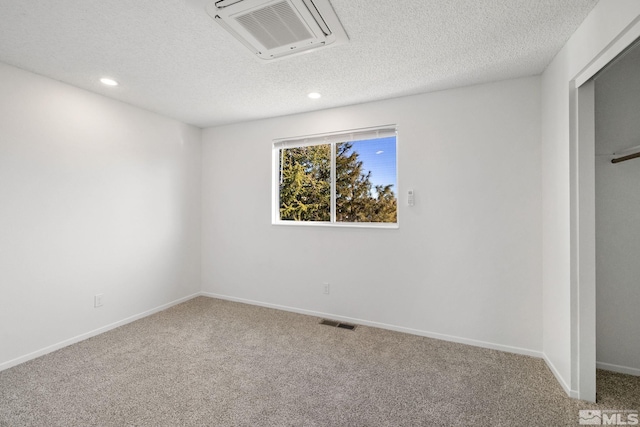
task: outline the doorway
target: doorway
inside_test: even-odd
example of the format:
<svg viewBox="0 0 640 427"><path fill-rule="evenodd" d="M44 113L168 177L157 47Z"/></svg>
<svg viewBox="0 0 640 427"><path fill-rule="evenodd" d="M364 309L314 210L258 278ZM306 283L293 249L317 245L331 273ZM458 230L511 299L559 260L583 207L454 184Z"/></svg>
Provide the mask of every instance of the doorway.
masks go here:
<svg viewBox="0 0 640 427"><path fill-rule="evenodd" d="M598 167L598 176L603 176L612 170L600 168L607 162L624 155L636 145L640 145L640 140L633 144L604 133L608 129L611 134L620 133L620 128L603 125L608 113L604 112L613 98L603 94L608 88L607 80L620 80L613 70L608 78L606 72L632 51L636 41L640 36L640 23L637 22L618 37L617 41L603 50L591 64L575 78L572 94L571 159L571 297L572 331L571 353L572 361L572 377L580 399L596 401L596 365L605 369L626 369L625 373L634 373L633 366L617 365L606 360L621 361L628 364L633 355L620 358L620 354L629 354L629 348L634 349L637 344L624 338L628 329L614 331L610 339L616 343L625 341L615 354L616 358L607 359L612 355L601 346L614 345L604 340L597 353L596 331L610 330L616 323L627 322L629 315L618 313L614 319L608 315L620 311L613 307L619 304L621 295L634 293L626 281L613 292L602 285L597 290L596 283L611 280L599 273L596 278L596 265L604 263L608 265L615 252L596 251L596 233L601 247L610 239L616 244L614 237L606 227L599 227L596 232L596 163ZM598 195L606 192L608 198L598 201L599 220L605 218L610 207L611 191L607 192L610 185L608 178L602 183L598 179ZM615 223L619 216L613 216L604 225ZM634 216L633 212L629 211L623 224ZM597 304L597 294L602 297L602 304ZM621 148L607 144L628 144ZM598 97L606 102L598 105ZM600 311L599 320L596 320L596 311ZM625 193L618 188L614 194ZM604 264L598 270L606 271ZM596 139L601 140L596 148ZM627 260L627 255L618 259ZM596 113L599 123L596 127ZM620 252L620 244L615 251ZM640 262L630 262L631 266ZM621 275L634 275L628 272ZM607 297L601 296L609 291Z"/></svg>
<svg viewBox="0 0 640 427"><path fill-rule="evenodd" d="M596 255L596 368L640 376L640 334L637 329L640 324L640 43L636 41L594 77L595 88L595 203Z"/></svg>

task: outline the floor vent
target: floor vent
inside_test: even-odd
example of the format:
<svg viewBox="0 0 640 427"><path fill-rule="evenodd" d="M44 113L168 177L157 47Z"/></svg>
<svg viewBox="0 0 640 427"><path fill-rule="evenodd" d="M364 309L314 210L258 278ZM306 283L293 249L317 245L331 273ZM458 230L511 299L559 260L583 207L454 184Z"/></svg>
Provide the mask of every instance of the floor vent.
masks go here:
<svg viewBox="0 0 640 427"><path fill-rule="evenodd" d="M323 319L320 322L321 325L325 325L335 327L341 328L343 329L354 330L356 329L356 325L348 324L335 321L331 320Z"/></svg>

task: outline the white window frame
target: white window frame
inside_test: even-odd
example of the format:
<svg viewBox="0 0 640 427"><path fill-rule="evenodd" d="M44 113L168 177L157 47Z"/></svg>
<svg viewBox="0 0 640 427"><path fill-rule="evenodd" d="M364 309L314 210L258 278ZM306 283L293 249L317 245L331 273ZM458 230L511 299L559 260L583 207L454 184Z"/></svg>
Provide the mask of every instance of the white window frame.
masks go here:
<svg viewBox="0 0 640 427"><path fill-rule="evenodd" d="M383 229L399 229L400 215L400 192L398 166L398 157L399 145L397 124L380 126L303 136L274 139L272 145L272 225L326 227L378 228ZM336 178L335 174L336 162L336 143L388 137L395 136L396 162L396 194L397 206L395 223L371 222L336 222ZM280 149L319 145L331 144L331 190L330 221L293 221L280 219Z"/></svg>

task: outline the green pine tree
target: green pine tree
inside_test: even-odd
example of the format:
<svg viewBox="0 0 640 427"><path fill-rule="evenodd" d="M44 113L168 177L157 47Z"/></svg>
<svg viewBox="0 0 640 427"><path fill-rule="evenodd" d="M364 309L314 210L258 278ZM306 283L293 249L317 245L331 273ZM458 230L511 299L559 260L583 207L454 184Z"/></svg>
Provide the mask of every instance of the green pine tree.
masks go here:
<svg viewBox="0 0 640 427"><path fill-rule="evenodd" d="M309 221L330 221L331 187L331 147L327 144L281 150L280 214L282 220ZM341 143L336 146L336 222L397 222L397 201L391 185L373 187L371 180L371 172L365 170L357 152L352 150L353 145L349 143Z"/></svg>
<svg viewBox="0 0 640 427"><path fill-rule="evenodd" d="M301 147L281 150L280 213L281 220L310 221L330 221L331 185L331 145L316 145L318 146Z"/></svg>
<svg viewBox="0 0 640 427"><path fill-rule="evenodd" d="M362 162L357 152L352 150L354 144L348 143L341 143L337 145L336 162L336 220L340 222L396 222L397 216L397 203L391 185L373 187L371 181L371 171L364 171Z"/></svg>

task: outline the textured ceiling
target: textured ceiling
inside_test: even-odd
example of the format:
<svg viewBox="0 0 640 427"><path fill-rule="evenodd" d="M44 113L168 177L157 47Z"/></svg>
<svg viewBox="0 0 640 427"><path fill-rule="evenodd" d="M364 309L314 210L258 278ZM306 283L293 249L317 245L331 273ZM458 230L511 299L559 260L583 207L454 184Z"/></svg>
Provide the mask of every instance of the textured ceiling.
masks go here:
<svg viewBox="0 0 640 427"><path fill-rule="evenodd" d="M505 79L539 74L596 4L598 0L331 0L350 38L350 43L270 63L261 63L234 39L215 24L205 11L207 0L0 0L0 61L202 127L283 115ZM112 76L121 83L115 89L98 84L98 77ZM310 100L305 95L313 90L322 93L322 99Z"/></svg>

